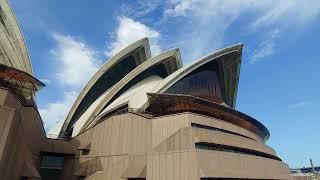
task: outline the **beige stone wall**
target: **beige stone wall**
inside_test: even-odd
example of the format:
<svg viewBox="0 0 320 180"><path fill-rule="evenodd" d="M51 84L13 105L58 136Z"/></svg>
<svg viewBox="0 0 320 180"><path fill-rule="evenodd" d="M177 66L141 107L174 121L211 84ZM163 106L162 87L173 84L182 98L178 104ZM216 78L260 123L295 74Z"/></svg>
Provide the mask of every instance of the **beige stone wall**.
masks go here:
<svg viewBox="0 0 320 180"><path fill-rule="evenodd" d="M86 179L96 179L100 180L109 179L145 178L149 180L190 180L208 177L217 178L225 177L230 178L280 179L291 179L287 165L280 161L262 157L244 154L200 149L195 149L195 142L220 144L254 150L276 156L275 151L266 145L261 138L251 132L229 123L214 118L191 113L185 113L152 118L130 113L112 116L69 141L46 139L39 113L32 107L24 107L8 90L0 89L0 175L1 179L16 179L24 175L36 174L39 170L40 164L40 152L66 153L64 167L61 179L75 180L82 176ZM191 127L191 122L226 130L237 134L199 128Z"/></svg>
<svg viewBox="0 0 320 180"><path fill-rule="evenodd" d="M244 136L246 136L256 140L257 141L264 143L264 141L257 135L251 132L246 129L242 128L238 126L223 120L201 115L190 113L188 115L188 119L190 119L190 122L200 124L218 128L226 130L240 134Z"/></svg>
<svg viewBox="0 0 320 180"><path fill-rule="evenodd" d="M90 146L90 152L84 155L80 149L75 157L73 168L65 169L66 176L68 171L78 175L81 169L85 169L88 178L99 179L103 178L112 179L116 179L134 177L142 177L150 179L188 179L189 175L191 179L198 179L196 160L196 153L192 139L190 125L186 114L177 115L173 120L173 116L167 116L159 118L150 119L129 113L110 117L106 120L76 137L71 142L76 146L80 147Z"/></svg>
<svg viewBox="0 0 320 180"><path fill-rule="evenodd" d="M294 178L292 179L297 180L318 180L316 179L312 179L312 176L303 175L299 176L300 175L296 175L292 177Z"/></svg>
<svg viewBox="0 0 320 180"><path fill-rule="evenodd" d="M290 179L291 177L287 165L279 161L274 160L266 158L259 157L248 155L232 153L204 150L197 150L197 158L199 166L200 172L200 177L219 177L234 178L257 179Z"/></svg>
<svg viewBox="0 0 320 180"><path fill-rule="evenodd" d="M230 146L252 150L275 156L275 151L266 145L259 136L247 130L221 120L196 114L186 113L154 118L148 118L130 113L114 116L91 128L69 141L46 139L42 122L38 111L33 107L24 107L12 93L4 89L0 89L0 179L18 179L22 176L27 176L39 180L40 156L40 152L60 153L65 154L65 163L61 178L68 180L77 179L81 176L85 176L85 179L95 179L99 180L110 179L145 178L149 180L191 180L210 177L215 178L291 179L287 165L280 161L268 158L238 153L196 149L194 143L210 143ZM0 0L0 6L6 17L2 17L5 22L4 26L0 23L0 50L6 52L7 56L0 56L0 63L11 66L32 74L32 69L25 44L17 22L11 9L6 0ZM137 47L144 47L144 51L138 55L147 57L135 59L149 59L150 53L148 41L143 39L123 50L107 62L95 75L80 96L71 111L63 128L65 129L81 99L94 83L100 75L123 56ZM186 67L179 75L165 81L159 87L163 89L179 79L183 74L191 71L211 58L206 57L192 66ZM230 131L231 133L191 127L191 123L195 123ZM241 51L243 45L237 45L211 55L216 56L234 48ZM96 115L105 105L100 105L96 111ZM237 83L229 83L236 86Z"/></svg>
<svg viewBox="0 0 320 180"><path fill-rule="evenodd" d="M213 131L204 129L197 128L193 128L193 134L196 142L205 142L217 144L221 144L243 148L249 149L265 153L276 156L276 153L271 147L267 146L261 138L249 131L240 127L234 125L230 123L219 120L215 118L193 114L188 114L188 119L190 119L190 122L204 125L230 131L231 132L239 134L240 135L231 134L217 131Z"/></svg>
<svg viewBox="0 0 320 180"><path fill-rule="evenodd" d="M75 163L64 169L65 179L69 179L71 178L76 179L76 176L71 176L69 175L85 173L89 177L95 179L120 179L128 168L128 164L133 161L129 159L140 157L145 160L142 161L146 163L146 155L147 151L152 149L150 142L147 147L148 137L152 136L150 120L133 114L122 114L124 115L115 116L108 119L72 139L70 142L71 143L78 148L87 147L90 149L86 155L84 151L78 150L74 158L70 158L69 160Z"/></svg>
<svg viewBox="0 0 320 180"><path fill-rule="evenodd" d="M25 107L8 91L4 89L0 89L0 159L0 179L17 179L21 176L39 176L40 158L40 149L41 143L45 137L45 134L39 113L32 107Z"/></svg>
<svg viewBox="0 0 320 180"><path fill-rule="evenodd" d="M72 143L83 145L89 143L91 147L89 154L84 157L106 156L117 155L125 155L131 153L131 154L144 153L152 148L150 143L147 147L147 137L151 137L151 131L147 132L150 128L147 129L147 125L152 126L148 122L149 120L140 116L135 115L131 114L124 114L122 115L114 116L101 123L79 135L72 139Z"/></svg>
<svg viewBox="0 0 320 180"><path fill-rule="evenodd" d="M197 149L197 158L200 177L215 177L236 178L269 179L289 179L291 178L288 166L283 162L267 158L236 153ZM267 146L261 138L247 130L215 118L193 114L188 114L188 118L191 123L195 123L230 131L242 135L242 136L228 133L197 128L192 128L192 133L196 143L199 142L213 143L253 150L276 156L275 152L271 147Z"/></svg>
<svg viewBox="0 0 320 180"><path fill-rule="evenodd" d="M86 178L91 179L123 179L137 177L155 180L174 180L197 179L208 177L219 178L219 177L271 179L290 179L288 167L280 161L256 156L235 153L216 151L195 149L195 142L204 142L220 144L250 149L273 155L275 155L274 150L266 145L258 136L246 130L226 122L213 118L190 113L185 113L154 118L147 118L131 113L127 113L109 118L92 128L74 138L71 142L80 149L84 147L89 147L90 151L85 152L78 149L75 158L68 161L75 163L65 168L65 174L70 178L77 178L71 174L86 174ZM237 135L191 127L191 122L205 125L228 130L252 138L250 139Z"/></svg>
<svg viewBox="0 0 320 180"><path fill-rule="evenodd" d="M186 179L192 180L199 179L198 169L197 164L196 158L196 154L194 150L184 150L182 151L173 151L165 153L154 153L148 154L147 165L147 179L158 180L182 180Z"/></svg>
<svg viewBox="0 0 320 180"><path fill-rule="evenodd" d="M164 116L152 119L151 118L152 126L152 135L151 140L153 147L152 152L148 152L147 165L147 179L164 180L168 180L199 179L198 172L194 142L188 114L178 114L174 116Z"/></svg>

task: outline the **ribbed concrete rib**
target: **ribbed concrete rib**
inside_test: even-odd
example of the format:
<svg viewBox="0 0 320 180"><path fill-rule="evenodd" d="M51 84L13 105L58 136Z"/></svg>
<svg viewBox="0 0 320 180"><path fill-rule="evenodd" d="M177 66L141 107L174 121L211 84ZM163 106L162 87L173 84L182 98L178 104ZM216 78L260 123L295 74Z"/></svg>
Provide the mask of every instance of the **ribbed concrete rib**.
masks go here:
<svg viewBox="0 0 320 180"><path fill-rule="evenodd" d="M236 101L233 99L236 98L238 82L239 78L239 70L241 58L242 49L243 45L241 44L235 44L237 45L230 46L217 51L202 58L201 58L190 65L189 66L185 66L175 72L163 80L156 88L152 90L152 92L157 93L162 93L181 79L195 70L203 65L234 52L239 52L238 57L238 68L236 68L235 73L236 78L235 79L236 83L230 85L233 87L227 88L233 91L228 94L232 94L232 97L228 97L234 101L232 102ZM148 106L147 102L145 103L144 108ZM231 105L234 107L234 104Z"/></svg>
<svg viewBox="0 0 320 180"><path fill-rule="evenodd" d="M91 89L101 76L109 71L111 67L112 67L123 60L123 58L127 56L134 50L138 48L142 48L145 52L145 59L140 59L141 62L143 62L151 57L149 42L147 38L142 38L144 39L139 40L128 46L119 52L114 56L112 57L104 64L102 66L95 74L83 89L76 100L68 114L60 132L60 137L66 131L69 124L74 115L75 112L86 95Z"/></svg>
<svg viewBox="0 0 320 180"><path fill-rule="evenodd" d="M5 51L1 53L5 53L7 55L0 58L0 63L4 64L8 66L11 66L17 69L27 72L28 74L32 74L32 67L24 38L23 37L22 33L17 20L14 14L12 9L7 0L0 0L1 7L2 12L4 15L6 20L3 22L5 22L3 27L1 23L0 25L0 31L3 31L0 35L0 51Z"/></svg>
<svg viewBox="0 0 320 180"><path fill-rule="evenodd" d="M178 69L182 67L182 64L179 49L175 48L170 50L169 50L158 55L148 60L142 64L140 65L128 74L120 81L114 86L113 86L108 94L101 102L102 103L98 105L95 110L90 116L86 122L82 129L83 130L89 126L89 124L93 125L95 123L91 123L96 120L96 117L98 117L100 113L103 109L118 92L128 83L137 76L146 70L167 60L168 58L173 57L174 60L172 64L176 67L170 67L166 70L171 72L168 73L171 74Z"/></svg>

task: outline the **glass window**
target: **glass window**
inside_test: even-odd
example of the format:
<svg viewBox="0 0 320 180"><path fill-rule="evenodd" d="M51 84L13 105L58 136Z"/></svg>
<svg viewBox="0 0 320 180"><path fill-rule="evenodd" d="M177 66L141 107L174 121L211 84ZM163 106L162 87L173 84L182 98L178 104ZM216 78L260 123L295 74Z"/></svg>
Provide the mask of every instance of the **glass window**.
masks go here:
<svg viewBox="0 0 320 180"><path fill-rule="evenodd" d="M198 68L177 82L172 86L165 91L165 93L176 94L183 94L190 95L198 97L209 100L214 102L221 101L223 98L221 87L219 74L218 69L218 67L215 61L214 61L207 63Z"/></svg>
<svg viewBox="0 0 320 180"><path fill-rule="evenodd" d="M64 157L62 156L43 156L42 159L41 168L61 168L62 170L64 163Z"/></svg>

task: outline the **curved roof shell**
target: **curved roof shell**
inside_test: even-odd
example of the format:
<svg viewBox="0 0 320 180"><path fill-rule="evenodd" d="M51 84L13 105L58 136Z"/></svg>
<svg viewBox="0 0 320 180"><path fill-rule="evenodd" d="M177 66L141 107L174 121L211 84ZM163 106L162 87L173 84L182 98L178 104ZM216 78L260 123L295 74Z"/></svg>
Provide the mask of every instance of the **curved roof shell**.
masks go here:
<svg viewBox="0 0 320 180"><path fill-rule="evenodd" d="M238 83L239 79L242 50L243 44L235 44L237 45L230 46L217 51L202 58L201 58L188 66L185 66L176 71L164 79L158 86L153 89L150 93L162 93L164 92L180 80L189 74L196 70L202 66L207 64L213 61L217 61L221 69L220 74L223 86L224 93L226 97L225 98L226 104L230 107L235 108L235 102L237 94ZM231 54L235 54L235 59L223 58ZM148 101L140 108L144 109L148 107Z"/></svg>
<svg viewBox="0 0 320 180"><path fill-rule="evenodd" d="M0 57L0 63L7 65L28 73L28 74L32 74L32 68L25 42L20 28L17 20L7 0L0 0Z"/></svg>
<svg viewBox="0 0 320 180"><path fill-rule="evenodd" d="M72 132L72 136L75 136L100 122L107 116L124 108L130 111L142 112L150 110L162 106L157 104L149 98L151 94L155 95L160 98L159 101L165 100L162 98L172 98L172 101L167 101L170 105L167 113L165 107L162 107L163 114L177 111L187 111L194 110L200 113L208 113L214 116L221 117L224 121L228 121L250 131L255 133L265 140L270 136L267 128L253 118L237 111L234 109L237 93L243 44L237 44L221 49L202 58L187 66L182 67L181 59L179 49L171 49L151 58L148 41L147 39L143 39L126 48L119 53L105 64L95 75L81 93L69 114L60 135L65 132ZM146 56L139 55L140 60L133 67L123 71L123 70L111 74L109 79L101 78L111 71L112 68L124 62L122 61L133 54L138 48L147 54ZM83 102L86 102L86 108L80 113L76 113ZM91 90L93 92L99 91L91 100L87 97ZM100 79L102 79L103 84L111 84L108 86L103 85L102 90ZM192 104L182 105L192 99ZM203 109L197 109L193 107L203 107ZM183 109L187 107L190 109Z"/></svg>
<svg viewBox="0 0 320 180"><path fill-rule="evenodd" d="M98 99L101 103L94 107L92 112L87 112L89 113L84 114L86 120L82 120L86 123L80 128L85 128L94 121L95 121L102 111L111 103L119 97L133 86L149 76L156 75L161 76L159 77L164 78L171 74L183 66L182 65L179 49L175 48L164 52L146 61L137 67L129 73L120 81L116 84L106 93L104 97ZM147 100L147 97L145 93L145 100ZM80 129L77 127L77 131Z"/></svg>
<svg viewBox="0 0 320 180"><path fill-rule="evenodd" d="M132 87L122 94L111 103L92 121L88 121L90 116L91 115L92 115L95 109L102 101L102 100L105 96L99 98L88 110L88 112L85 112L74 125L73 132L72 130L72 135L73 137L80 133L82 130L87 129L99 123L99 121L109 114L120 109L124 107L128 107L132 108L142 106L139 104L143 103L148 100L147 93L148 92L156 86L163 80L161 77L157 76L150 76L135 84ZM108 92L106 94L110 92L108 90Z"/></svg>
<svg viewBox="0 0 320 180"><path fill-rule="evenodd" d="M93 113L88 118L83 126L81 131L92 126L103 116L115 108L127 103L131 102L131 106L135 101L139 101L140 107L130 107L128 108L144 109L148 107L148 99L146 93L162 93L186 76L196 70L205 65L209 65L209 62L216 61L219 67L219 73L222 78L221 79L225 96L224 99L228 106L234 107L236 97L241 59L242 51L242 44L238 44L219 50L196 61L189 66L181 67L182 65L180 56L178 49L173 49L165 52L147 61L139 66L131 72L112 88L111 92L103 99L101 104L97 106ZM153 89L148 88L148 91L144 91L144 98L134 96L128 97L126 101L119 101L118 103L113 103L111 107L109 105L121 95L116 93L122 92L121 89L131 81L136 76L156 65L160 62L164 62L167 58L173 56L178 57L178 61L171 61L178 64L179 68L174 69L170 74L161 81L157 81ZM134 91L139 88L134 88L130 91ZM233 58L229 58L229 55L233 55ZM175 55L177 51L179 55ZM134 83L140 82L138 81Z"/></svg>
<svg viewBox="0 0 320 180"><path fill-rule="evenodd" d="M123 49L114 56L109 59L95 74L83 89L76 100L68 114L66 119L62 127L61 132L66 132L67 129L70 129L77 120L88 109L92 103L115 84L120 81L122 77L123 77L136 67L151 57L149 42L147 38L144 38L138 41L137 41Z"/></svg>

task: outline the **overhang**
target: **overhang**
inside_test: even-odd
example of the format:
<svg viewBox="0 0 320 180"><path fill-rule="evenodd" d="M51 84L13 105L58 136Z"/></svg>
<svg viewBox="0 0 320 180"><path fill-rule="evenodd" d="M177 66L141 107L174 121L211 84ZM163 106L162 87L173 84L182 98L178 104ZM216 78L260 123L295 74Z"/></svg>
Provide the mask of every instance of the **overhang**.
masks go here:
<svg viewBox="0 0 320 180"><path fill-rule="evenodd" d="M19 91L19 95L20 94L25 98L31 97L37 91L44 87L45 85L40 81L31 75L24 71L17 69L13 67L2 64L0 64L0 83L4 83L8 84L3 86L8 86L13 89Z"/></svg>
<svg viewBox="0 0 320 180"><path fill-rule="evenodd" d="M241 112L207 100L192 96L188 95L165 94L163 93L149 93L149 106L147 110L151 112L153 115L157 116L182 112L192 112L207 115L233 124L252 132L257 135L266 141L270 137L269 132L267 128L261 123L255 119Z"/></svg>

